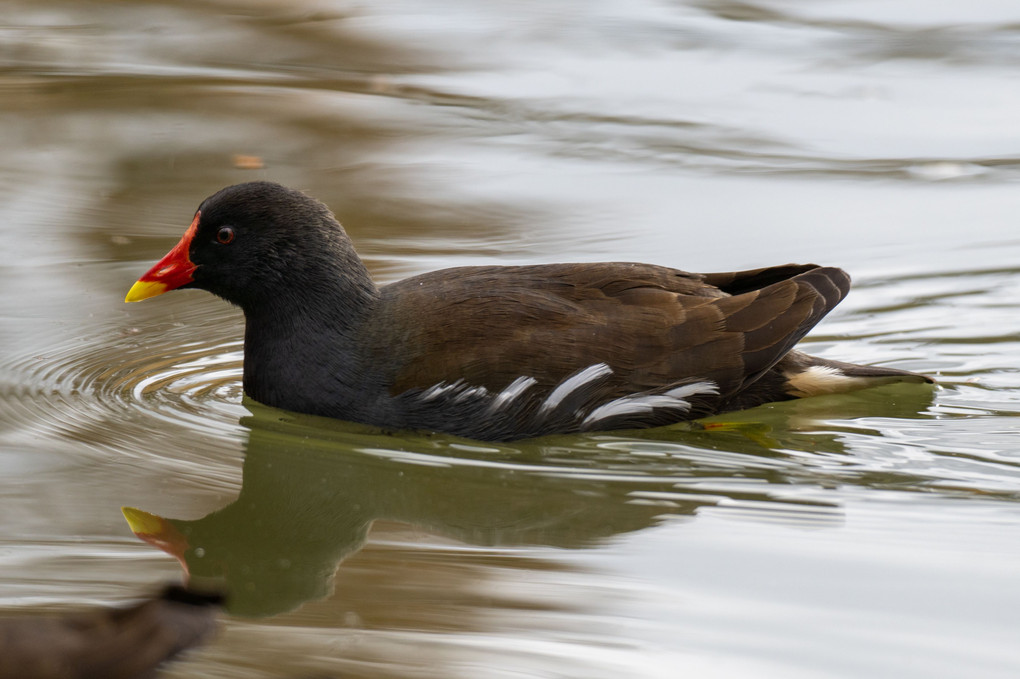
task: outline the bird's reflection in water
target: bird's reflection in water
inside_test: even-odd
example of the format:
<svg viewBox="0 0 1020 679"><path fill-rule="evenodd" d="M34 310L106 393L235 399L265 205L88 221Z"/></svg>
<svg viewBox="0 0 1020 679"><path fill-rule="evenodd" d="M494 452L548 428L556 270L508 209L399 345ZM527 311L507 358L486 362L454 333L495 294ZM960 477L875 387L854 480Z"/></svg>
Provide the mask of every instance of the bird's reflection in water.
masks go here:
<svg viewBox="0 0 1020 679"><path fill-rule="evenodd" d="M232 614L253 617L275 615L330 594L338 564L363 546L373 520L391 520L475 546L541 545L572 549L592 546L609 537L651 527L668 515L694 515L701 506L750 500L812 511L824 526L841 523L839 508L782 494L793 482L804 483L806 474L799 461L780 451L802 434L789 427L775 428L746 413L731 422L629 433L627 437L606 435L552 437L508 445L477 444L447 436L385 434L371 428L285 412L248 402L252 415L243 421L250 429L240 494L234 502L197 520L167 519L130 507L123 511L136 535L179 559L193 584L215 585L229 592L227 607ZM842 452L842 445L836 435L812 433L811 450ZM705 479L740 478L740 492L722 490ZM786 423L797 420L799 402L770 414ZM916 402L906 409L916 416L923 404Z"/></svg>

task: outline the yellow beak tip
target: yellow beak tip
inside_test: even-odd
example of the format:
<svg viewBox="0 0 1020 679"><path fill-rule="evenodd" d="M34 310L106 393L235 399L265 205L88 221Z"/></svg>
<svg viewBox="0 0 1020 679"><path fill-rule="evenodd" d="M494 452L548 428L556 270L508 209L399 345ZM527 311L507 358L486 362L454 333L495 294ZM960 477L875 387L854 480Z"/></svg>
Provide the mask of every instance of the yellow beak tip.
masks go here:
<svg viewBox="0 0 1020 679"><path fill-rule="evenodd" d="M121 508L123 514L132 532L136 534L158 534L162 527L164 520L160 517L138 509L126 506Z"/></svg>
<svg viewBox="0 0 1020 679"><path fill-rule="evenodd" d="M125 302L135 302L140 301L162 294L167 291L167 286L159 282L138 280L130 289L125 298Z"/></svg>

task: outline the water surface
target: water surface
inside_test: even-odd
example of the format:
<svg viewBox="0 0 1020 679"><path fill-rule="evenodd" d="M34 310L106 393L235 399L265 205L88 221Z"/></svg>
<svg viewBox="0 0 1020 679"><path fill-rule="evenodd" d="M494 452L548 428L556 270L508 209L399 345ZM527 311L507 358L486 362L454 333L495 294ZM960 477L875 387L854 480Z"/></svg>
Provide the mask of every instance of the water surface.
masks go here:
<svg viewBox="0 0 1020 679"><path fill-rule="evenodd" d="M1017 676L1020 560L1020 313L1020 240L1017 236L1020 90L1015 87L1020 17L1015 3L989 1L942 7L916 2L461 2L34 2L8 2L0 39L0 376L0 611L21 613L123 601L183 575L228 581L235 595L218 641L164 672L166 677L680 677ZM395 434L268 409L241 398L241 315L204 292L179 292L134 306L121 302L128 286L179 238L200 200L224 185L263 177L305 189L334 208L379 282L462 264L637 260L706 272L811 260L845 267L856 279L853 293L804 343L818 355L919 371L939 379L939 390L900 387L767 406L693 426L483 445L439 435ZM119 507L131 506L175 547L181 562L132 535Z"/></svg>

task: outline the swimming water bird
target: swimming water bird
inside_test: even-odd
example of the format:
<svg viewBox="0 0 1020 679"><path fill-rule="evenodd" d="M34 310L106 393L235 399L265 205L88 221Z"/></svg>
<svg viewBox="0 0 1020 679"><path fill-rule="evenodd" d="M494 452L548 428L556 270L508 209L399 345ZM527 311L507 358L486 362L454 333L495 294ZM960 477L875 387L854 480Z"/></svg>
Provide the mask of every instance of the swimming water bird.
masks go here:
<svg viewBox="0 0 1020 679"><path fill-rule="evenodd" d="M268 181L229 186L203 201L180 242L132 286L125 301L138 301L178 288L202 288L242 308L245 317L243 386L253 400L284 409L395 428L441 431L479 440L512 440L554 433L650 427L780 400L848 391L891 382L932 382L928 377L896 369L856 365L813 357L794 350L794 345L849 292L849 276L838 268L791 264L731 273L696 274L638 262L459 267L427 273L377 288L341 225L326 206L303 193Z"/></svg>

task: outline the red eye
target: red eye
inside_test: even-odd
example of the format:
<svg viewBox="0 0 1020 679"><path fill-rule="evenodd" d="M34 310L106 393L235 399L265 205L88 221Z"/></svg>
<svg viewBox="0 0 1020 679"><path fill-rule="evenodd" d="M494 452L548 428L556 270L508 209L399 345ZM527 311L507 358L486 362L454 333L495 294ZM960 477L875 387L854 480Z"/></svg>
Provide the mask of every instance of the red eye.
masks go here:
<svg viewBox="0 0 1020 679"><path fill-rule="evenodd" d="M224 226L217 231L216 238L219 243L224 244L229 244L234 240L235 234L234 230L228 226Z"/></svg>

